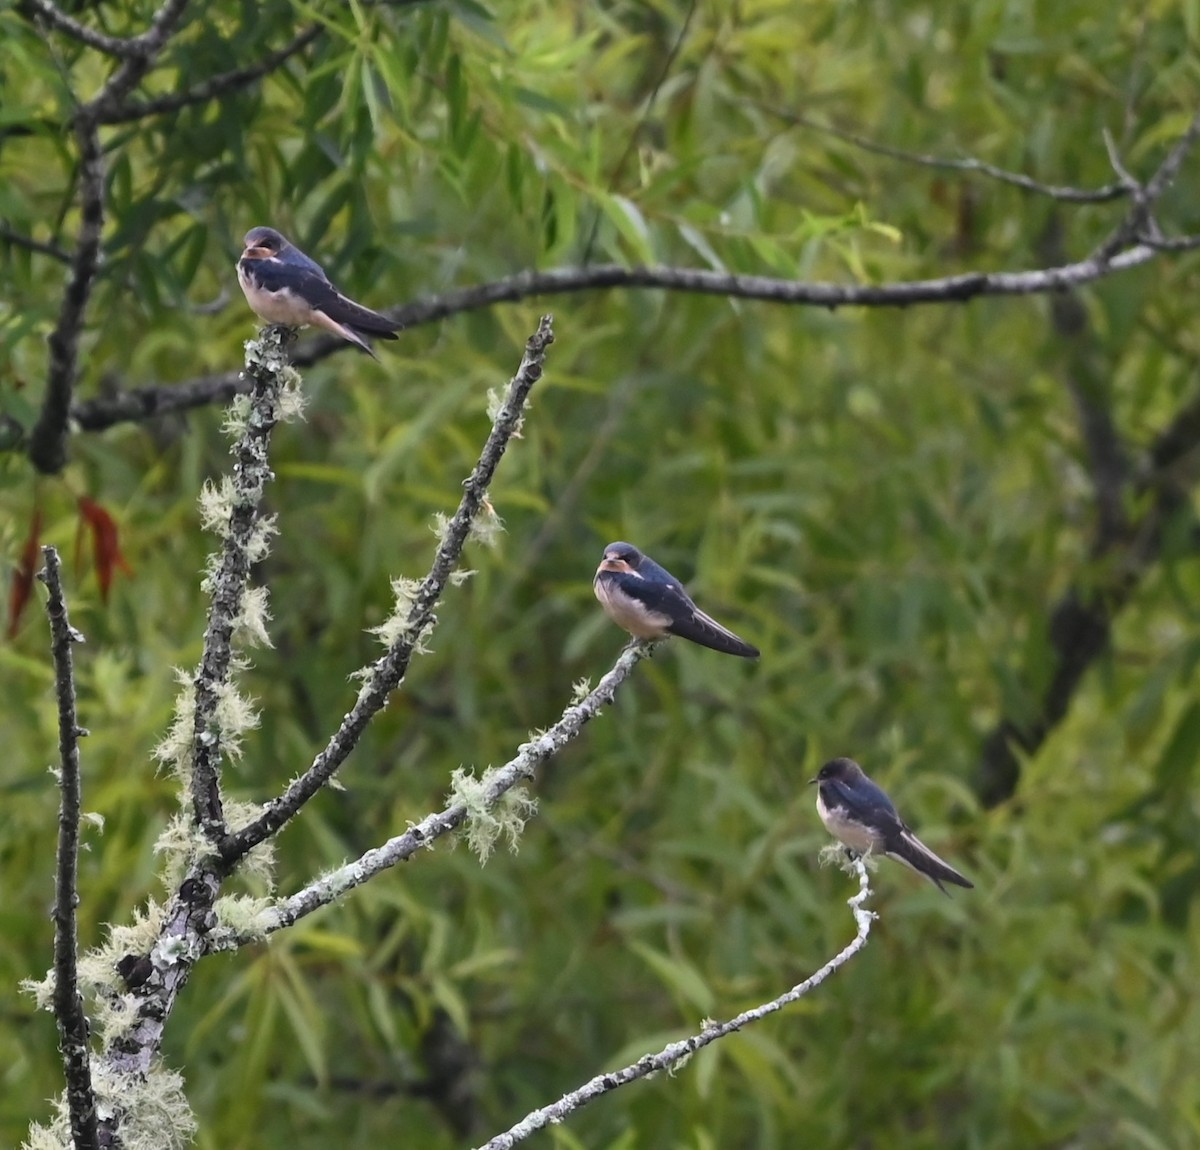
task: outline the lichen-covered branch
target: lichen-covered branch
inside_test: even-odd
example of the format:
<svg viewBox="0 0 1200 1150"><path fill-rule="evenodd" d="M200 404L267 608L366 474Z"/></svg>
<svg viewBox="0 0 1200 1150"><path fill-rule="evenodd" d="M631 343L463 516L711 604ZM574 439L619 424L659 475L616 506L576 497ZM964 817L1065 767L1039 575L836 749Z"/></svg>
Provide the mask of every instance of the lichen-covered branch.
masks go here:
<svg viewBox="0 0 1200 1150"><path fill-rule="evenodd" d="M284 794L269 803L260 818L220 842L220 856L229 867L290 820L323 786L352 751L372 717L383 708L390 694L404 678L413 653L436 621L434 611L457 563L476 517L485 504L488 487L512 436L518 431L528 395L542 374L545 356L553 339L552 316L543 316L536 333L528 340L519 369L510 383L481 454L470 476L464 482L464 491L456 513L446 522L433 564L413 596L400 631L385 654L366 671L365 682L351 711L308 769L288 787Z"/></svg>
<svg viewBox="0 0 1200 1150"><path fill-rule="evenodd" d="M242 611L251 565L266 546L260 510L266 486L273 477L268 456L271 434L280 417L280 400L293 370L288 364L287 347L294 338L294 329L272 325L247 344L245 373L252 384L243 430L234 451L235 461L228 521L218 526L224 540L220 558L208 581L211 601L202 657L194 682L194 729L191 770L191 786L194 818L199 828L215 844L226 834L220 783L220 762L227 736L220 715L222 699L230 688L229 675L233 654L232 637Z"/></svg>
<svg viewBox="0 0 1200 1150"><path fill-rule="evenodd" d="M70 624L62 584L60 559L55 547L43 547L45 567L40 576L49 591L46 609L50 625L58 712L60 805L53 918L55 924L53 1009L57 1023L66 1082L66 1094L74 1150L98 1150L99 1141L95 1095L90 1066L89 1026L78 984L78 949L76 908L79 902L77 876L82 797L79 739L88 733L78 726L72 651L72 646L85 640Z"/></svg>
<svg viewBox="0 0 1200 1150"><path fill-rule="evenodd" d="M479 1150L508 1150L548 1124L561 1122L581 1107L623 1086L658 1072L677 1069L693 1054L714 1042L761 1020L803 997L822 983L865 947L875 915L863 905L871 894L867 867L861 858L853 863L859 882L859 891L848 902L855 919L857 930L855 938L842 950L811 976L773 1000L750 1009L724 1022L710 1022L689 1038L669 1044L656 1053L647 1055L618 1070L601 1074L553 1103L532 1112L508 1130L485 1143Z"/></svg>
<svg viewBox="0 0 1200 1150"><path fill-rule="evenodd" d="M430 815L401 834L315 882L265 913L257 938L283 929L389 868L407 859L472 819L489 819L490 813L517 785L533 776L535 770L579 736L585 726L610 702L639 661L651 653L655 644L638 641L627 644L613 666L580 701L568 706L553 726L521 746L511 761L485 774L473 789L471 801L456 797L442 810ZM227 939L226 947L235 947L251 938Z"/></svg>

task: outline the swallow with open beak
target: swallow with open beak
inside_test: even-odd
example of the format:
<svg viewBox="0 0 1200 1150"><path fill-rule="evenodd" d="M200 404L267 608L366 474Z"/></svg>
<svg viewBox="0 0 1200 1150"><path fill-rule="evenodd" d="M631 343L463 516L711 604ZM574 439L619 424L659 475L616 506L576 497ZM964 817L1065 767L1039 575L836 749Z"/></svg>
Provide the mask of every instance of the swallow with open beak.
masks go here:
<svg viewBox="0 0 1200 1150"><path fill-rule="evenodd" d="M943 882L973 889L973 884L922 843L900 817L888 795L869 778L858 764L849 758L839 757L824 764L810 783L817 785L817 811L826 828L855 854L882 853L903 863L932 882L945 894L949 895Z"/></svg>
<svg viewBox="0 0 1200 1150"><path fill-rule="evenodd" d="M720 652L747 658L759 657L759 651L699 609L675 577L628 542L613 542L606 547L593 582L595 595L606 612L620 627L639 639L659 639L675 635Z"/></svg>
<svg viewBox="0 0 1200 1150"><path fill-rule="evenodd" d="M266 322L296 327L310 325L321 327L354 344L374 357L368 338L397 340L398 323L349 299L330 282L322 267L273 228L261 226L252 229L245 235L245 248L237 264L239 284L252 310Z"/></svg>

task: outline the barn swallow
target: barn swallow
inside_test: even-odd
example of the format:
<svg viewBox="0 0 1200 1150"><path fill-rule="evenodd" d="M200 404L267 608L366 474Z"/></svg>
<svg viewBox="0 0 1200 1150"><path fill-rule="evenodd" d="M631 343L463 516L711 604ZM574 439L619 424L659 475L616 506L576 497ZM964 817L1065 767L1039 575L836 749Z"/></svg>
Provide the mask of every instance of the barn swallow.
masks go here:
<svg viewBox="0 0 1200 1150"><path fill-rule="evenodd" d="M249 305L258 316L268 322L296 327L310 324L324 328L375 356L366 337L394 340L400 324L347 298L330 282L322 267L272 228L259 226L246 233L245 248L237 264L238 280Z"/></svg>
<svg viewBox="0 0 1200 1150"><path fill-rule="evenodd" d="M593 586L596 597L608 615L622 628L638 639L662 639L672 634L714 650L746 658L758 657L760 652L699 609L675 577L628 542L614 542L607 546L595 576Z"/></svg>
<svg viewBox="0 0 1200 1150"><path fill-rule="evenodd" d="M846 846L859 855L880 852L903 863L932 882L945 894L949 894L942 881L972 889L974 884L947 864L919 840L898 814L887 794L869 778L858 764L849 758L840 757L825 763L810 783L818 785L817 810L826 828Z"/></svg>

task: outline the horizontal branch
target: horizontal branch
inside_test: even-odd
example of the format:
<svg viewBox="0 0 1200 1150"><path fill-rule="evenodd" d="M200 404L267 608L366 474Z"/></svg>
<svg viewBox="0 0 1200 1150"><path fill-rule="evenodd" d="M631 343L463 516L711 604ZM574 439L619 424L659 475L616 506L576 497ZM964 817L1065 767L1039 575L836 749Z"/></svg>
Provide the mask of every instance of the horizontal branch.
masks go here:
<svg viewBox="0 0 1200 1150"><path fill-rule="evenodd" d="M773 1000L748 1010L725 1022L707 1024L697 1033L686 1039L668 1044L655 1054L650 1054L616 1071L600 1074L552 1104L532 1112L507 1131L492 1138L479 1150L508 1150L548 1124L561 1122L574 1111L616 1089L656 1073L676 1069L695 1053L714 1042L765 1018L803 997L822 983L865 947L875 915L863 905L871 893L867 868L862 858L855 858L853 865L859 880L859 892L848 900L858 929L855 938L841 951L811 976Z"/></svg>
<svg viewBox="0 0 1200 1150"><path fill-rule="evenodd" d="M287 927L387 869L412 857L467 821L470 813L465 802L453 802L441 811L431 814L408 830L317 881L291 897L279 902L268 914L263 933L270 934ZM628 677L637 663L654 651L654 643L635 641L627 644L610 670L580 702L568 706L554 725L521 747L514 758L485 776L484 811L493 808L512 788L533 776L535 770L579 736L584 726L599 714L602 708L612 702L619 687ZM239 938L228 941L227 950L255 939Z"/></svg>
<svg viewBox="0 0 1200 1150"><path fill-rule="evenodd" d="M1043 269L982 273L872 285L836 284L728 274L708 270L670 267L638 268L610 265L523 272L491 282L429 296L386 312L405 328L413 328L464 313L541 296L626 288L654 289L759 300L781 304L834 308L848 306L882 307L932 303L954 303L982 297L1048 293L1091 282L1155 259L1155 247L1140 243L1107 261L1091 259ZM199 377L179 384L149 386L77 403L72 409L72 419L82 430L99 431L115 425L227 401L232 395L247 389L236 372ZM309 366L350 347L344 340L322 337L302 343L292 358L297 367Z"/></svg>

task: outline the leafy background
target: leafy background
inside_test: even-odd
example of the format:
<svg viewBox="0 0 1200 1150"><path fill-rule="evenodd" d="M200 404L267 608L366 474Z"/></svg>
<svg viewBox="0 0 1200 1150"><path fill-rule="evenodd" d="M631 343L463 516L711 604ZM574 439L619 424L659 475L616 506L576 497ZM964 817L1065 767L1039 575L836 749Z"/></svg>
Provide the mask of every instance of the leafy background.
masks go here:
<svg viewBox="0 0 1200 1150"><path fill-rule="evenodd" d="M1135 469L1171 417L1196 397L1195 259L1170 255L1083 291L1073 335L1044 297L838 313L666 292L596 291L481 309L410 330L375 363L348 350L305 371L309 419L278 434L271 504L282 534L258 577L272 585L275 645L246 676L263 718L230 778L236 793L261 801L307 763L354 697L346 675L372 657L392 575L420 576L433 552L432 515L451 509L487 427L486 394L510 375L541 310L554 311L558 339L531 414L491 493L508 531L444 603L432 645L340 777L280 841L280 890L362 851L440 804L455 766L499 763L610 663L622 640L591 600L590 577L604 542L631 538L686 581L702 605L764 649L753 667L675 643L640 668L612 711L547 768L518 854L438 849L254 951L202 964L171 1023L167 1059L185 1072L204 1147L474 1144L590 1076L796 983L850 938L849 879L815 863L824 841L805 782L831 754L852 753L888 788L923 836L978 883L951 901L889 863L876 875L878 931L863 955L803 1004L698 1056L681 1074L623 1090L541 1137L565 1146L1200 1146L1196 657L1200 652L1190 494L1067 711L1003 801L980 802L980 746L997 722L1034 715L1054 662L1048 619L1064 591L1101 586L1123 554L1095 554L1097 504L1078 395L1108 412ZM314 43L260 82L178 112L109 128L105 259L82 342L81 398L236 369L252 325L231 270L245 229L268 220L295 238L351 294L381 308L524 270L604 262L677 264L808 279L877 281L1044 265L1103 241L1126 207L1061 205L995 182L876 155L802 122L838 127L909 152L976 156L1047 182L1096 187L1112 180L1103 128L1134 172L1149 173L1196 107L1200 4L972 0L958 3L459 3L314 5L271 1L197 7L140 94L174 93L259 57L318 22ZM37 477L19 450L0 454L0 549L15 564L37 505L47 540L73 548L81 495L115 516L128 565L105 606L86 560L72 570L71 613L89 640L78 654L87 807L105 818L81 864L85 943L159 891L153 845L178 801L150 758L174 704L173 666L195 666L204 627L197 490L229 463L216 408L73 437L63 473ZM48 966L56 735L45 625L33 608L1 652L5 753L0 764L0 1081L0 1143L15 1144L61 1086L52 1024L15 987ZM7 230L68 248L76 225L74 155L61 124L106 75L96 55L0 4L0 212ZM0 239L0 409L17 426L36 413L65 272L58 261ZM1164 228L1198 230L1194 161L1162 205ZM117 0L79 14L118 35L144 29L153 6Z"/></svg>

